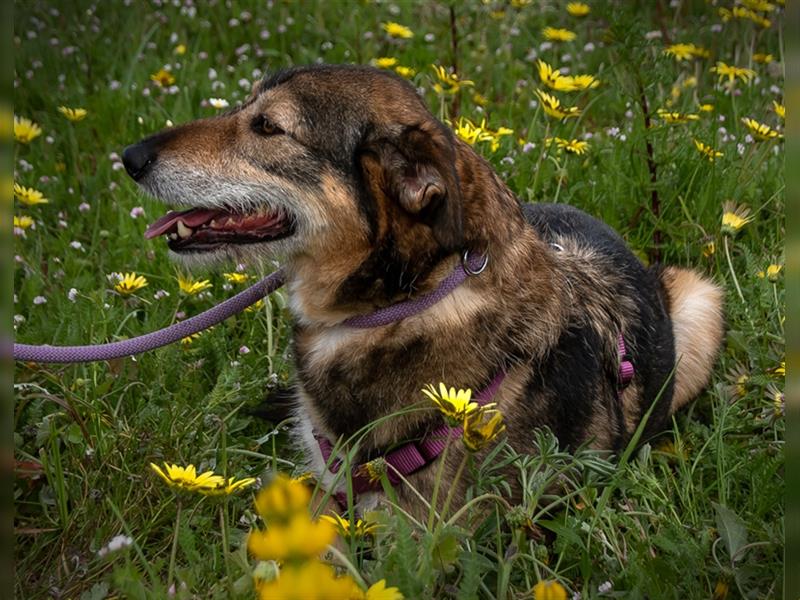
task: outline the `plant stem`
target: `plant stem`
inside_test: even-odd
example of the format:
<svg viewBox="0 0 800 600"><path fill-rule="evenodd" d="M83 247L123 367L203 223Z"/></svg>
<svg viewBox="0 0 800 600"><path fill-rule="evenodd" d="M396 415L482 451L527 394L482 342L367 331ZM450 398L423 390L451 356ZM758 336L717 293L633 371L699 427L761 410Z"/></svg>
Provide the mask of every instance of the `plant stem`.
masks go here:
<svg viewBox="0 0 800 600"><path fill-rule="evenodd" d="M745 304L745 300L744 298L733 267L730 255L728 241L728 236L723 236L724 248L727 262L734 284L736 290L743 304Z"/></svg>
<svg viewBox="0 0 800 600"><path fill-rule="evenodd" d="M452 437L448 431L445 445L440 458L440 462L435 481L431 501L427 527L428 530L432 529L436 512L438 494L441 482L449 448L451 444Z"/></svg>
<svg viewBox="0 0 800 600"><path fill-rule="evenodd" d="M451 482L441 513L440 524L443 524L445 518L449 507L459 483L462 474L470 455L469 451L464 451L462 459L457 470L454 478Z"/></svg>
<svg viewBox="0 0 800 600"><path fill-rule="evenodd" d="M177 509L175 521L175 525L169 565L167 583L168 587L172 585L174 576L178 542L179 531L180 527L182 507L181 500L179 497L177 503Z"/></svg>
<svg viewBox="0 0 800 600"><path fill-rule="evenodd" d="M226 497L220 508L220 526L222 538L223 556L226 575L226 586L229 598L233 598L233 591L230 564L230 553L227 528L228 514L228 500Z"/></svg>

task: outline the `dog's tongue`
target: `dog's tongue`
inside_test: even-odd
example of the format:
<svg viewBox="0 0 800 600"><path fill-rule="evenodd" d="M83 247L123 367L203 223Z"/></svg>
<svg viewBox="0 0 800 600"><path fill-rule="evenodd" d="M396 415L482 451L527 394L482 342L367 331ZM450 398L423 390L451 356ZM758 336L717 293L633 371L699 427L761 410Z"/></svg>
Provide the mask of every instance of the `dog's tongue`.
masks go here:
<svg viewBox="0 0 800 600"><path fill-rule="evenodd" d="M226 214L225 211L214 209L208 209L197 208L179 212L171 211L151 224L144 233L145 239L151 239L161 235L171 230L178 220L182 220L187 227L194 228L209 221L222 214Z"/></svg>

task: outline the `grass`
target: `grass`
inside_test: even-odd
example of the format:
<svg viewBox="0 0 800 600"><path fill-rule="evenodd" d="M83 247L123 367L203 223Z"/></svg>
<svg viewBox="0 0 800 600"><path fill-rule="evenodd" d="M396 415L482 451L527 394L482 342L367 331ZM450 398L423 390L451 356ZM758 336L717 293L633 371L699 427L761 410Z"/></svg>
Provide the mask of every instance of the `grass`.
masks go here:
<svg viewBox="0 0 800 600"><path fill-rule="evenodd" d="M782 276L759 276L770 264L783 265L784 219L783 142L748 140L742 116L782 128L771 101L783 102L782 8L771 11L768 29L741 17L725 22L707 2L592 2L590 16L568 16L563 2L409 3L243 2L131 4L81 1L18 3L15 14L15 114L35 120L44 134L15 148L15 183L41 190L50 202L29 208L16 200L13 213L36 221L15 243L15 328L18 342L62 344L95 343L143 334L200 312L242 287L210 273L211 289L194 295L181 294L163 244L143 241L145 224L163 213L157 202L140 195L117 160L124 146L168 125L215 113L207 98L240 102L263 71L318 61L367 63L382 56L417 70L413 78L435 115L512 129L493 152L489 142L475 144L523 200L571 203L610 223L642 259L692 266L725 285L728 339L708 390L675 418L670 436L643 442L611 462L585 450L567 455L548 431L532 432L537 452L522 457L500 444L487 462L467 466L476 480L473 505L456 508L468 521L427 527L389 510L372 516L384 525L368 549L347 544L340 556L368 583L384 578L410 598L529 598L538 581L555 580L580 597L673 598L781 598L783 566L783 419L784 299ZM268 423L248 415L266 391L292 378L286 298L278 292L254 311L245 312L189 341L131 359L80 365L17 364L15 376L15 593L21 598L165 597L173 575L179 597L252 597L251 569L243 543L255 518L249 493L223 500L184 497L178 527L176 498L149 469L149 462L171 461L238 477L295 471L296 454L286 444L286 423ZM578 73L595 74L603 85L583 93L555 93L566 106L581 106L582 116L559 123L536 105L536 57ZM454 96L435 93L433 64L456 66L461 77L475 82ZM753 218L734 236L721 232L724 201L749 205ZM737 80L731 94L710 70L718 60L757 72L750 84ZM504 507L504 464L511 464L527 491L521 506ZM108 274L132 271L147 277L148 286L126 297L115 292ZM711 57L679 62L662 51L675 42L692 42L709 50ZM587 153L576 156L544 145L549 136L589 141ZM567 27L577 34L575 41L543 44L543 27ZM700 115L697 121L669 125L655 115L658 108ZM413 39L390 39L380 27L391 20L413 28ZM102 557L97 554L117 534L130 535L132 546ZM72 123L56 110L61 105L86 108L86 119ZM161 88L149 77L170 64L174 88ZM694 147L695 138L725 154L710 163ZM244 269L255 277L274 268L269 264ZM773 55L770 64L755 63L756 53ZM558 483L563 494L548 496L549 483Z"/></svg>

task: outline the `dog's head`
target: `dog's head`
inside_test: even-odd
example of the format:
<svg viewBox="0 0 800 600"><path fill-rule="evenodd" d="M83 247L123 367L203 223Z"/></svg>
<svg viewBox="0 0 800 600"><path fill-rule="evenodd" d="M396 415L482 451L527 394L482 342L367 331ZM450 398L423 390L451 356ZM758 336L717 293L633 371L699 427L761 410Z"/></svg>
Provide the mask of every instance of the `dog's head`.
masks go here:
<svg viewBox="0 0 800 600"><path fill-rule="evenodd" d="M314 66L282 71L259 82L247 102L220 116L194 121L156 134L126 149L122 159L129 174L142 188L176 209L149 226L146 237L166 236L171 251L186 258L231 258L240 260L278 253L288 258L346 251L367 260L381 248L409 260L451 254L463 244L462 206L455 166L455 143L452 132L430 114L412 86L395 75L367 67Z"/></svg>

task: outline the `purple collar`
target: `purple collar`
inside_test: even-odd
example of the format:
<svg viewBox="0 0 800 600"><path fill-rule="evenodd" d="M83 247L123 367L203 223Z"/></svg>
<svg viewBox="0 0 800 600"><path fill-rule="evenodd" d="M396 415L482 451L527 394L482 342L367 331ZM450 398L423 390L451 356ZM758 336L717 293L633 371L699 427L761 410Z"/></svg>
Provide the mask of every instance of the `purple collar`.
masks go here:
<svg viewBox="0 0 800 600"><path fill-rule="evenodd" d="M469 251L465 251L453 272L444 279L435 290L416 298L386 307L369 314L353 316L345 320L342 324L354 328L365 329L383 326L412 316L439 302L457 288L467 277L479 275L486 267L488 263L488 254L470 256Z"/></svg>

